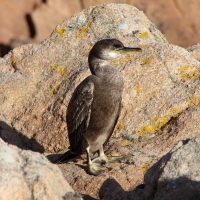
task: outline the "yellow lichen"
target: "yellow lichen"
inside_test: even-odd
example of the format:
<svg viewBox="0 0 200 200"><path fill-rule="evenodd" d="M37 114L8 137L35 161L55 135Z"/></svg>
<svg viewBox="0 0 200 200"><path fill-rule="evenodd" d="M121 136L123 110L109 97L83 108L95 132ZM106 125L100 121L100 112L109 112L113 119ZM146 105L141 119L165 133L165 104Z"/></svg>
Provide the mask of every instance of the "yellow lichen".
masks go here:
<svg viewBox="0 0 200 200"><path fill-rule="evenodd" d="M128 144L128 140L124 139L120 141L120 144L123 146L127 146Z"/></svg>
<svg viewBox="0 0 200 200"><path fill-rule="evenodd" d="M149 94L150 98L155 98L157 93L157 91L153 90L155 91L153 91Z"/></svg>
<svg viewBox="0 0 200 200"><path fill-rule="evenodd" d="M87 15L88 21L85 26L81 28L78 32L78 35L77 36L81 39L83 40L83 38L84 40L89 30L92 26L93 19L92 16L89 20L89 18L97 7L96 6L92 8L92 9L89 13L85 12L86 17Z"/></svg>
<svg viewBox="0 0 200 200"><path fill-rule="evenodd" d="M50 88L49 94L51 95L54 95L59 88L60 86L60 84L58 84L53 86Z"/></svg>
<svg viewBox="0 0 200 200"><path fill-rule="evenodd" d="M187 101L184 101L180 104L175 107L170 108L166 115L161 116L159 117L157 116L152 119L150 123L150 124L142 126L141 128L136 131L138 132L143 135L143 134L148 133L154 133L158 130L160 130L163 126L167 124L172 117L177 117L180 112L181 112L190 106L191 102L186 100Z"/></svg>
<svg viewBox="0 0 200 200"><path fill-rule="evenodd" d="M191 107L192 105L199 106L200 104L200 96L193 96L195 97L191 98Z"/></svg>
<svg viewBox="0 0 200 200"><path fill-rule="evenodd" d="M141 49L144 48L142 49L147 48L147 45L141 45L139 46Z"/></svg>
<svg viewBox="0 0 200 200"><path fill-rule="evenodd" d="M198 66L199 67L191 66L182 66L180 69L180 76L182 80L188 80L195 79L200 77L200 67Z"/></svg>
<svg viewBox="0 0 200 200"><path fill-rule="evenodd" d="M60 65L61 64L58 64L50 66L50 72L52 72L56 71L59 75L64 76L68 71L68 67L64 67L63 69Z"/></svg>
<svg viewBox="0 0 200 200"><path fill-rule="evenodd" d="M141 93L141 88L139 85L133 89L136 90L138 94Z"/></svg>
<svg viewBox="0 0 200 200"><path fill-rule="evenodd" d="M135 74L133 73L130 74L132 75L130 76L135 77Z"/></svg>
<svg viewBox="0 0 200 200"><path fill-rule="evenodd" d="M149 164L147 163L143 163L142 168L141 166L141 171L144 172L146 172L149 168Z"/></svg>
<svg viewBox="0 0 200 200"><path fill-rule="evenodd" d="M50 72L52 72L56 70L56 66L50 66Z"/></svg>
<svg viewBox="0 0 200 200"><path fill-rule="evenodd" d="M52 39L52 40L55 44L57 41L56 39Z"/></svg>
<svg viewBox="0 0 200 200"><path fill-rule="evenodd" d="M149 63L150 65L151 60L151 59L152 58L148 57L144 59L141 65L142 67L146 67Z"/></svg>
<svg viewBox="0 0 200 200"><path fill-rule="evenodd" d="M66 74L68 70L68 67L61 68L59 65L58 69L58 73L62 76Z"/></svg>
<svg viewBox="0 0 200 200"><path fill-rule="evenodd" d="M13 57L12 60L12 65L15 65L17 61L15 57Z"/></svg>
<svg viewBox="0 0 200 200"><path fill-rule="evenodd" d="M117 126L117 130L120 131L121 131L123 127L121 123L118 123Z"/></svg>
<svg viewBox="0 0 200 200"><path fill-rule="evenodd" d="M84 27L79 30L79 34L78 35L80 39L84 39L86 36L87 31L88 33L88 27Z"/></svg>
<svg viewBox="0 0 200 200"><path fill-rule="evenodd" d="M142 32L144 33L140 33L139 36L140 37L148 37L149 35L149 33L147 32Z"/></svg>
<svg viewBox="0 0 200 200"><path fill-rule="evenodd" d="M66 141L62 144L62 149L67 149L70 145L69 141L68 140Z"/></svg>
<svg viewBox="0 0 200 200"><path fill-rule="evenodd" d="M63 38L64 36L65 28L60 27L60 29L59 27L56 31L60 36L60 38Z"/></svg>
<svg viewBox="0 0 200 200"><path fill-rule="evenodd" d="M125 55L120 57L109 61L111 65L115 65L120 66L124 65L124 64L132 61L133 59L133 57L129 54L128 53Z"/></svg>

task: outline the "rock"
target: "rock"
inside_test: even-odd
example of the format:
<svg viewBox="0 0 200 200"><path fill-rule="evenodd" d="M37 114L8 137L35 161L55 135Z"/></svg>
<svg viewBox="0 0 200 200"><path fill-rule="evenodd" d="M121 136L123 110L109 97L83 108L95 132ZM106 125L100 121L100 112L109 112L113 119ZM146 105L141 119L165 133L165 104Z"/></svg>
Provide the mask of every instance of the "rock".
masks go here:
<svg viewBox="0 0 200 200"><path fill-rule="evenodd" d="M22 150L14 146L7 144L0 139L0 178L1 180L0 185L1 199L6 200L10 199L14 200L21 199L19 200L44 199L56 199L60 200L67 199L82 199L80 195L76 194L63 177L61 172L58 167L52 164L43 156L38 153Z"/></svg>
<svg viewBox="0 0 200 200"><path fill-rule="evenodd" d="M147 47L149 43L155 41L166 42L165 38L159 31L155 29L152 23L148 20L144 14L135 8L127 5L119 5L111 4L93 7L83 11L58 25L50 37L40 44L32 44L16 48L0 61L2 70L1 79L1 98L0 100L2 107L0 119L5 122L16 130L26 135L29 139L33 138L40 143L44 147L46 151L57 151L66 147L66 126L65 119L66 107L73 90L77 84L89 74L87 59L88 54L91 47L98 39L115 37L121 39L126 45L133 46L144 45L144 51L143 56L139 58L138 54L133 57L130 53L127 57L123 57L115 63L116 66L120 64L121 70L125 65L132 66L136 66L135 69L128 67L123 73L127 79L126 88L124 95L124 101L132 95L137 96L137 92L134 88L138 86L134 81L133 76L134 70L142 70L141 64L145 65L144 60L147 56L144 54L147 49L157 48L155 43ZM133 128L128 126L128 120L119 122L123 125L118 125L118 133L127 132ZM124 110L122 117L130 107L132 103ZM105 24L103 30L99 24ZM125 75L131 71L131 76ZM132 83L133 88L129 88ZM130 101L124 103L127 105ZM138 126L142 125L144 120Z"/></svg>
<svg viewBox="0 0 200 200"><path fill-rule="evenodd" d="M199 62L200 60L200 44L196 44L196 45L191 46L186 49L194 56L195 60L196 58Z"/></svg>
<svg viewBox="0 0 200 200"><path fill-rule="evenodd" d="M145 200L169 200L188 199L195 200L200 199L200 173L199 166L200 158L199 154L200 146L200 135L191 139L181 141L173 147L171 151L161 158L159 162L158 162L151 168L147 172L144 179L146 186L144 192Z"/></svg>
<svg viewBox="0 0 200 200"><path fill-rule="evenodd" d="M24 149L30 149L35 151L52 153L67 149L69 145L65 119L68 102L74 89L84 78L90 74L87 61L88 53L96 41L105 38L118 38L127 46L139 46L143 49L141 53L123 55L110 63L119 68L125 78L125 87L123 95L123 109L112 138L106 148L107 156L132 155L120 163L112 163L107 166L108 170L97 177L90 176L85 171L84 157L78 158L72 163L63 164L59 166L64 176L75 191L93 198L109 198L108 192L99 194L99 189L103 187L108 179L115 180L119 186L112 194L128 195L135 194L140 198L143 189L135 190L137 186L143 184L143 176L148 169L170 150L173 145L180 140L198 135L200 127L199 121L200 107L200 91L199 87L200 81L200 63L185 49L167 43L165 38L147 18L144 13L129 5L108 4L89 8L60 23L54 30L50 37L39 44L30 44L16 48L6 56L0 59L0 102L1 106L0 119L2 123L0 134L1 138ZM111 184L110 188L114 188Z"/></svg>

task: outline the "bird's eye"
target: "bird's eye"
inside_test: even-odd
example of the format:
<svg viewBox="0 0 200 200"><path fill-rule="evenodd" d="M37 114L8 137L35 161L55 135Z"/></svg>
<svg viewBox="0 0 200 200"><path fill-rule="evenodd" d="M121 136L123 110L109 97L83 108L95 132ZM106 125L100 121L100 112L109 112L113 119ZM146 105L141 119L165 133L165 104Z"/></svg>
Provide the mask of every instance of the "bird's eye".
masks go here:
<svg viewBox="0 0 200 200"><path fill-rule="evenodd" d="M118 50L122 48L123 47L119 44L114 44L113 47L113 49Z"/></svg>

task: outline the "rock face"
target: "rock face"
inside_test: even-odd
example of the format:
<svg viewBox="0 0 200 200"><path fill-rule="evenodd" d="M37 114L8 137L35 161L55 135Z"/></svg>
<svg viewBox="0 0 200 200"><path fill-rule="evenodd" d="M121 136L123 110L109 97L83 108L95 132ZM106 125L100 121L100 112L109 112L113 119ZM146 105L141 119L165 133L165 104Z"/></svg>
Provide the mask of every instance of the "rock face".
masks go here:
<svg viewBox="0 0 200 200"><path fill-rule="evenodd" d="M119 68L125 80L125 87L123 95L123 109L115 130L106 150L107 156L116 156L124 154L132 155L120 163L110 163L107 171L96 177L86 174L84 159L78 158L72 163L60 165L63 174L74 190L86 195L85 199L94 198L100 198L109 199L116 195L129 198L140 199L143 191L143 186L137 186L143 183L143 176L147 170L171 149L174 144L181 140L199 135L200 126L199 122L200 108L200 66L199 62L192 53L180 47L168 44L165 38L147 18L144 13L129 5L108 4L89 8L60 23L54 30L50 37L39 44L30 44L16 48L5 57L0 59L0 137L9 143L14 144L24 149L30 149L35 151L52 153L66 149L69 145L65 119L67 106L72 93L77 85L90 74L87 61L89 51L96 41L105 38L117 38L127 46L142 47L142 53L128 54L111 61L111 64ZM118 189L113 192L113 188Z"/></svg>
<svg viewBox="0 0 200 200"><path fill-rule="evenodd" d="M57 166L53 165L43 156L38 153L34 153L30 151L24 151L14 146L8 145L0 139L0 185L1 199L4 200L12 199L13 200L19 200L46 199L56 199L60 200L67 199L82 199L79 195L74 193L73 189L71 188L67 182L63 177L61 172Z"/></svg>
<svg viewBox="0 0 200 200"><path fill-rule="evenodd" d="M148 49L158 49L162 46L154 41L162 42L166 42L164 37L145 16L144 14L135 8L127 5L120 5L112 4L89 8L58 25L50 37L43 42L39 44L23 46L16 48L3 59L1 59L1 87L0 91L1 97L0 102L2 106L0 116L0 120L6 123L16 130L29 138L34 138L37 142L43 146L46 151L57 151L66 147L66 125L65 121L66 109L69 99L76 85L89 74L87 59L89 51L93 44L97 41L103 38L117 38L129 46L141 46L144 50L142 55L134 55L130 54L122 58L114 63L115 66L119 66L120 70L126 69L122 72L126 80L126 88L124 94L124 109L120 123L118 126L118 133L129 134L133 136L132 124L130 124L129 117L139 111L134 109L133 114L130 110L136 101L141 99L143 92L141 92L142 86L138 85L136 76L143 73L144 69L149 69L152 62L148 55L145 55ZM145 118L133 129L138 130L144 123L147 123ZM134 96L135 101L129 103ZM102 30L100 24L105 24ZM128 116L124 116L128 109ZM152 43L149 47L148 43Z"/></svg>
<svg viewBox="0 0 200 200"><path fill-rule="evenodd" d="M145 199L148 200L152 199L153 200L177 200L181 199L196 200L200 199L200 168L199 170L200 157L199 153L200 147L200 136L194 138L181 141L176 145L172 149L169 153L168 153L157 163L150 169L149 169L145 175L144 181L146 185L144 192Z"/></svg>
<svg viewBox="0 0 200 200"><path fill-rule="evenodd" d="M188 51L191 52L191 53L195 58L196 59L199 61L200 61L200 44L195 44L197 45L194 45L190 47L187 48Z"/></svg>

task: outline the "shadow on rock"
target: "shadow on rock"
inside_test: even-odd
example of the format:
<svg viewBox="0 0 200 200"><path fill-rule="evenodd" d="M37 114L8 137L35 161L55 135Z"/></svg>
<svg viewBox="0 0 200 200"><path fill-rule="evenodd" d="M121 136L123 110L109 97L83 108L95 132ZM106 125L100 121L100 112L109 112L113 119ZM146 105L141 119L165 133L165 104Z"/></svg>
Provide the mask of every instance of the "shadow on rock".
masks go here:
<svg viewBox="0 0 200 200"><path fill-rule="evenodd" d="M82 198L85 200L98 200L94 198L89 195L81 194Z"/></svg>
<svg viewBox="0 0 200 200"><path fill-rule="evenodd" d="M15 145L20 148L26 150L30 150L42 153L44 152L44 147L38 143L35 139L36 138L32 138L30 139L21 133L17 131L10 126L6 123L2 121L0 121L0 138L1 138L6 142L10 144Z"/></svg>
<svg viewBox="0 0 200 200"><path fill-rule="evenodd" d="M148 169L144 177L145 187L143 197L144 200L200 200L200 184L199 161L200 163L199 149L200 137L195 137L193 138L180 141L164 156L156 163L152 167Z"/></svg>
<svg viewBox="0 0 200 200"><path fill-rule="evenodd" d="M200 186L200 182L191 180L185 177L178 177L180 178L173 179L169 179L162 181L158 182L157 185L153 187L153 188L155 191L153 195L152 196L152 186L148 185L145 188L143 200L199 200L200 198L200 189L199 191Z"/></svg>
<svg viewBox="0 0 200 200"><path fill-rule="evenodd" d="M134 200L140 200L143 194L144 185L142 184L136 187L134 190L130 191L124 191L124 190L121 186L115 179L111 178L109 178L103 183L99 191L99 197L100 199L109 200L121 200L125 199Z"/></svg>

